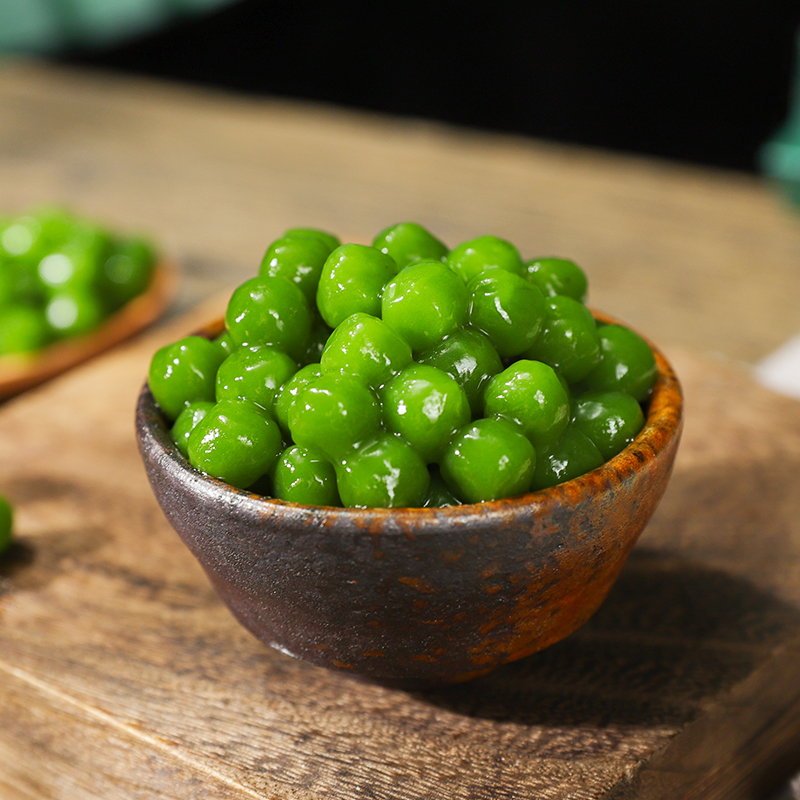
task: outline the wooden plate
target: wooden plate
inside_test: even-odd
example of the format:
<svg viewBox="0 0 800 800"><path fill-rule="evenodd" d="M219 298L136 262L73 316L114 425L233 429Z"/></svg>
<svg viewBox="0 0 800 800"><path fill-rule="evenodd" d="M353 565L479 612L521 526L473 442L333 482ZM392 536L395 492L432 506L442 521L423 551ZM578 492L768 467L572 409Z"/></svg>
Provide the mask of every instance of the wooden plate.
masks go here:
<svg viewBox="0 0 800 800"><path fill-rule="evenodd" d="M148 289L112 315L97 329L83 336L58 342L36 353L26 354L13 354L0 356L0 400L8 398L58 375L125 340L145 328L162 314L172 297L176 275L175 270L165 261L156 266Z"/></svg>

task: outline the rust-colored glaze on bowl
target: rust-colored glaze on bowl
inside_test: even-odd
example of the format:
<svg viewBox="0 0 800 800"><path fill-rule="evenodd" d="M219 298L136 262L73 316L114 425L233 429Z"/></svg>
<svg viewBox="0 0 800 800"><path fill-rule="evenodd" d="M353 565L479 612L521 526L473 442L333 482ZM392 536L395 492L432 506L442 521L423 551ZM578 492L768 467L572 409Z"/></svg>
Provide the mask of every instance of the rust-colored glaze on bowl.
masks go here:
<svg viewBox="0 0 800 800"><path fill-rule="evenodd" d="M631 550L664 493L674 461L682 424L682 397L677 379L664 357L656 350L659 375L648 409L645 427L629 447L597 470L550 489L499 501L437 509L346 509L306 506L269 499L230 487L193 469L172 445L167 426L146 386L142 389L137 410L137 432L143 460L156 497L172 525L203 566L217 591L239 621L263 642L304 661L394 685L426 685L467 680L552 645L585 623L603 602Z"/></svg>

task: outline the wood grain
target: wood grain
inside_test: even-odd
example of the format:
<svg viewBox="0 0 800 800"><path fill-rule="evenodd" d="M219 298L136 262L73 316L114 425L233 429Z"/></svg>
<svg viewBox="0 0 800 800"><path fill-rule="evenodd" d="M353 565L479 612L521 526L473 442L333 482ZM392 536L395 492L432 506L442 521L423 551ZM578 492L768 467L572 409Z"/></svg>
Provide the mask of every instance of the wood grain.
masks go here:
<svg viewBox="0 0 800 800"><path fill-rule="evenodd" d="M780 778L800 749L800 498L795 488L800 459L800 406L754 386L746 373L676 349L669 353L684 381L688 403L685 439L668 493L605 605L588 625L558 645L465 686L429 693L396 692L305 665L260 645L233 620L155 505L136 451L132 429L133 404L153 349L220 313L222 300L0 408L0 484L18 508L18 543L0 567L0 789L16 800L104 798L358 798L406 800L425 798L754 798Z"/></svg>

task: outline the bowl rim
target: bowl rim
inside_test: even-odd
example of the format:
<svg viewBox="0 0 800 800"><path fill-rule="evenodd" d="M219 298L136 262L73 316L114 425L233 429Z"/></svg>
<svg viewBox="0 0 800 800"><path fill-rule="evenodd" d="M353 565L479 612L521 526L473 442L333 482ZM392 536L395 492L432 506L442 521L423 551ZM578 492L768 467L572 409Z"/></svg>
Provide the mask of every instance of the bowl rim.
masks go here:
<svg viewBox="0 0 800 800"><path fill-rule="evenodd" d="M662 352L646 337L642 336L654 353L658 376L646 406L645 424L632 443L616 455L595 469L552 487L497 500L441 507L358 508L308 505L268 497L235 487L194 468L172 442L167 423L157 406L146 380L139 394L136 413L136 428L141 448L144 439L158 447L157 460L169 462L191 482L204 485L207 491L220 497L235 497L255 514L268 512L273 515L291 514L295 518L318 520L322 516L331 523L342 520L370 527L392 521L400 531L407 527L425 528L427 522L436 527L462 517L507 518L509 513L521 512L544 515L558 508L574 506L580 499L606 490L613 491L657 458L671 443L676 445L683 428L683 392L675 371ZM225 325L221 317L205 325L193 334L210 338L219 334ZM617 324L635 330L610 315L590 308L595 319L605 324Z"/></svg>

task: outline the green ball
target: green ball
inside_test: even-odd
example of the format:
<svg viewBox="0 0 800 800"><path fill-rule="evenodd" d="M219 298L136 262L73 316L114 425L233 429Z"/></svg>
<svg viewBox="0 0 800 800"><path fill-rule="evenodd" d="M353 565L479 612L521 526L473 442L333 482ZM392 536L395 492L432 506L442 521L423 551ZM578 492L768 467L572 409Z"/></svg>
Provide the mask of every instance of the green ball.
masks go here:
<svg viewBox="0 0 800 800"><path fill-rule="evenodd" d="M417 352L434 346L445 337L459 329L466 323L469 309L468 295L464 284L442 262L426 261L405 268L384 288L381 305L383 320Z"/></svg>
<svg viewBox="0 0 800 800"><path fill-rule="evenodd" d="M294 237L311 238L316 239L324 243L329 253L338 247L341 243L338 237L320 229L304 227L296 227L287 230L284 234L284 237Z"/></svg>
<svg viewBox="0 0 800 800"><path fill-rule="evenodd" d="M216 378L216 400L248 400L259 405L272 415L276 391L297 372L297 364L284 352L268 346L261 347L241 348L225 359L219 367Z"/></svg>
<svg viewBox="0 0 800 800"><path fill-rule="evenodd" d="M484 408L486 417L500 416L518 424L535 448L552 444L560 438L569 422L570 416L569 395L553 369L544 363L530 360L518 360L494 377L488 384L484 393Z"/></svg>
<svg viewBox="0 0 800 800"><path fill-rule="evenodd" d="M49 327L55 336L61 338L74 337L86 334L96 329L106 316L106 310L97 294L91 290L84 287L68 287L52 294L45 307L44 311Z"/></svg>
<svg viewBox="0 0 800 800"><path fill-rule="evenodd" d="M322 239L297 236L287 236L273 242L268 248L262 260L259 271L259 277L282 277L296 284L304 294L310 307L315 306L317 289L323 266L331 251Z"/></svg>
<svg viewBox="0 0 800 800"><path fill-rule="evenodd" d="M297 363L303 366L310 364L319 364L323 351L333 330L323 321L314 304L312 311L312 320L310 337L304 353Z"/></svg>
<svg viewBox="0 0 800 800"><path fill-rule="evenodd" d="M292 446L283 451L273 468L272 477L273 496L278 499L290 502L319 506L341 506L334 467L319 451Z"/></svg>
<svg viewBox="0 0 800 800"><path fill-rule="evenodd" d="M336 462L345 458L362 443L375 437L381 426L381 408L376 396L366 383L352 375L322 374L318 379L310 383L297 395L289 410L289 427L293 441L302 447L319 450L330 460Z"/></svg>
<svg viewBox="0 0 800 800"><path fill-rule="evenodd" d="M237 347L268 345L287 353L297 361L304 353L310 337L312 318L304 294L294 283L281 277L258 277L246 281L234 291L227 307L225 319L227 329Z"/></svg>
<svg viewBox="0 0 800 800"><path fill-rule="evenodd" d="M476 275L467 285L470 301L469 320L472 326L485 333L491 340L500 356L506 358L517 356L529 348L538 337L546 314L546 300L539 289L516 274L500 269L493 269Z"/></svg>
<svg viewBox="0 0 800 800"><path fill-rule="evenodd" d="M452 436L470 420L471 414L468 400L464 391L455 380L443 371L428 365L412 364L386 384L381 393L384 424L388 430L399 435L413 447L428 464L438 461Z"/></svg>
<svg viewBox="0 0 800 800"><path fill-rule="evenodd" d="M217 370L223 359L220 349L207 339L197 336L190 336L159 349L154 355L151 361L148 381L153 396L167 418L174 421L183 408L190 403L198 401L215 401L215 386Z"/></svg>
<svg viewBox="0 0 800 800"><path fill-rule="evenodd" d="M442 476L453 493L468 503L474 503L494 500L521 494L529 490L537 457L533 446L517 425L506 420L493 418L478 420L464 427L449 443L440 465Z"/></svg>
<svg viewBox="0 0 800 800"><path fill-rule="evenodd" d="M100 266L100 291L109 309L117 309L145 291L150 283L156 260L155 251L150 243L141 239L129 239L116 244Z"/></svg>
<svg viewBox="0 0 800 800"><path fill-rule="evenodd" d="M575 478L601 466L604 462L603 456L591 440L571 424L565 430L560 440L551 447L539 450L532 485L533 490L544 489Z"/></svg>
<svg viewBox="0 0 800 800"><path fill-rule="evenodd" d="M6 498L0 496L0 554L10 546L13 537L12 533L13 527L13 511L12 507Z"/></svg>
<svg viewBox="0 0 800 800"><path fill-rule="evenodd" d="M52 335L43 312L35 308L19 305L14 305L0 308L0 355L13 354L31 353L41 349L50 342Z"/></svg>
<svg viewBox="0 0 800 800"><path fill-rule="evenodd" d="M188 455L190 463L198 470L242 489L249 487L270 470L282 449L282 438L277 424L261 407L251 402L239 400L223 400L215 405L194 428L188 439Z"/></svg>
<svg viewBox="0 0 800 800"><path fill-rule="evenodd" d="M447 254L449 248L419 224L411 222L406 222L389 227L377 235L373 241L372 246L391 257L395 262L400 270L412 264L422 261L442 261Z"/></svg>
<svg viewBox="0 0 800 800"><path fill-rule="evenodd" d="M448 265L462 280L466 284L481 272L491 269L501 269L519 275L523 275L523 264L519 252L515 246L509 242L498 237L487 235L462 243L448 253L446 260Z"/></svg>
<svg viewBox="0 0 800 800"><path fill-rule="evenodd" d="M524 265L525 275L530 282L538 286L545 296L551 297L561 295L568 296L582 303L587 299L588 283L585 273L575 262L565 259L549 257L532 259Z"/></svg>
<svg viewBox="0 0 800 800"><path fill-rule="evenodd" d="M543 329L538 339L524 353L524 358L543 362L553 367L571 384L583 379L593 370L600 360L600 341L596 324L589 310L579 302L568 296L555 296L548 301Z"/></svg>
<svg viewBox="0 0 800 800"><path fill-rule="evenodd" d="M355 375L374 388L380 387L403 369L411 362L412 354L409 345L381 319L364 313L356 313L345 319L331 334L321 355L320 364L323 372Z"/></svg>
<svg viewBox="0 0 800 800"><path fill-rule="evenodd" d="M325 321L331 328L335 328L345 319L355 313L361 312L375 316L381 315L381 296L384 286L397 274L397 266L389 256L372 247L358 244L344 244L333 251L325 262L320 279L316 298L319 311Z"/></svg>
<svg viewBox="0 0 800 800"><path fill-rule="evenodd" d="M408 443L393 435L384 433L378 435L359 449L355 450L344 460L336 465L336 470L339 493L344 507L392 508L397 507L420 507L423 503L428 489L430 477L423 459Z"/></svg>
<svg viewBox="0 0 800 800"><path fill-rule="evenodd" d="M436 346L418 355L417 360L421 363L435 367L449 374L465 390L473 417L479 416L483 409L483 395L485 387L494 375L502 371L503 367L500 357L490 340L482 333L469 327L457 331Z"/></svg>
<svg viewBox="0 0 800 800"><path fill-rule="evenodd" d="M631 395L621 392L588 392L579 396L573 403L572 416L572 425L593 441L605 460L609 460L620 452L633 441L644 425L645 419L640 405Z"/></svg>
<svg viewBox="0 0 800 800"><path fill-rule="evenodd" d="M208 412L214 408L215 403L208 401L198 401L185 406L180 412L173 425L170 432L171 437L176 446L185 458L188 458L188 441L192 431L201 420L205 417Z"/></svg>
<svg viewBox="0 0 800 800"><path fill-rule="evenodd" d="M460 505L461 501L454 495L442 477L438 470L434 471L430 471L430 482L428 491L423 502L422 506L428 508L433 508L455 506Z"/></svg>
<svg viewBox="0 0 800 800"><path fill-rule="evenodd" d="M657 377L657 368L654 355L648 344L637 334L622 325L604 325L599 330L599 339L601 355L597 364L591 372L585 376L584 387L591 391L620 391L628 393L641 403L648 398Z"/></svg>
<svg viewBox="0 0 800 800"><path fill-rule="evenodd" d="M278 389L275 395L273 406L273 413L283 432L289 435L289 420L292 414L292 410L299 394L321 376L321 367L317 364L308 364L300 369Z"/></svg>

